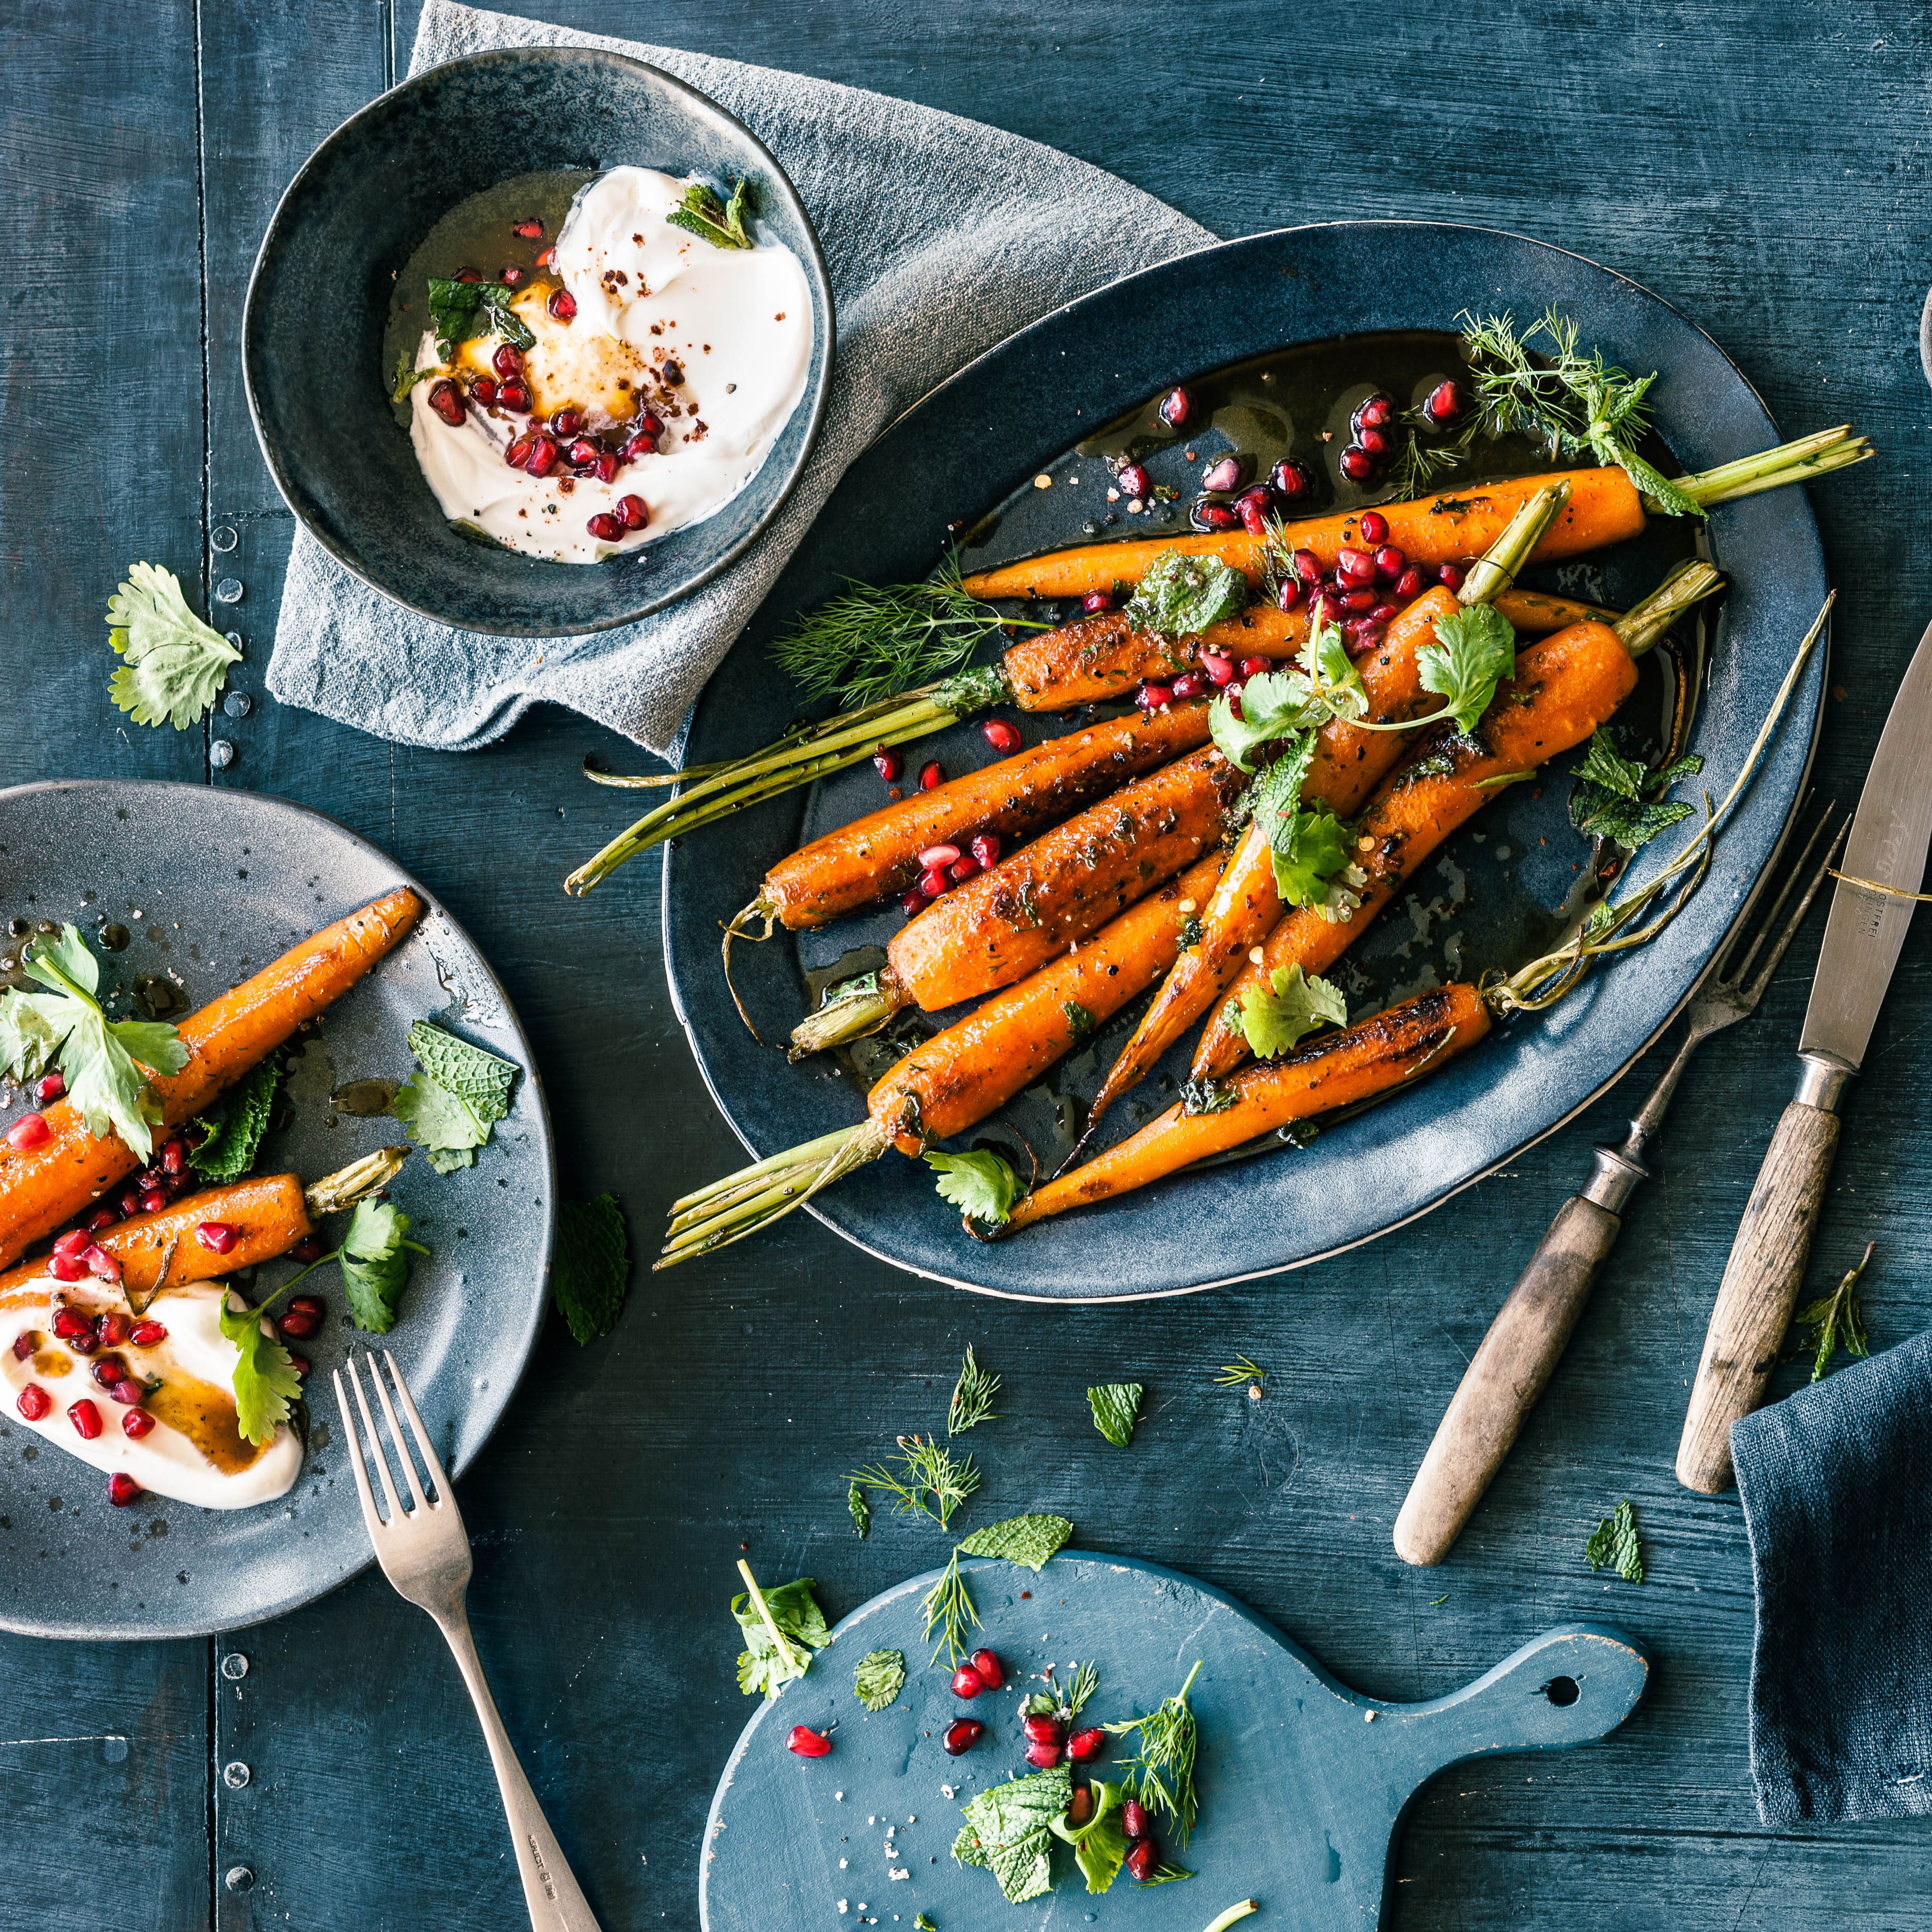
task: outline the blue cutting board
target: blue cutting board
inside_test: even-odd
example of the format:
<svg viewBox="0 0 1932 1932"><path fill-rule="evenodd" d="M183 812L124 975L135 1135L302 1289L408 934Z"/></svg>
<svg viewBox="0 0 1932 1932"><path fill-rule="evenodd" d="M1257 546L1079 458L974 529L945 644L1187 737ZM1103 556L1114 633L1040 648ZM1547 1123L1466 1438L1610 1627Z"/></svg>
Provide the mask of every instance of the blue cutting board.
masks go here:
<svg viewBox="0 0 1932 1932"><path fill-rule="evenodd" d="M1603 1625L1568 1624L1545 1631L1469 1686L1429 1703L1393 1704L1358 1696L1229 1595L1184 1575L1136 1559L1065 1552L1038 1575L994 1559L962 1564L982 1625L974 1638L1000 1654L1006 1687L965 1704L951 1696L946 1671L927 1666L920 1605L938 1571L904 1582L844 1618L808 1672L752 1718L727 1766L711 1807L700 1870L700 1914L706 1932L770 1932L772 1928L911 1927L922 1911L944 1932L989 1932L1090 1922L1141 1932L1196 1932L1240 1898L1261 1901L1256 1932L1365 1932L1382 1922L1399 1822L1423 1784L1446 1766L1480 1756L1587 1744L1622 1724L1644 1694L1650 1664L1632 1639ZM964 1802L1025 1769L1017 1709L1041 1672L1092 1658L1100 1682L1083 1724L1137 1716L1178 1688L1197 1658L1204 1661L1190 1698L1199 1724L1199 1824L1187 1846L1160 1833L1162 1858L1195 1870L1192 1881L1141 1888L1124 1873L1106 1894L1089 1898L1067 1847L1054 1852L1054 1892L1018 1906L1005 1902L990 1872L957 1866L950 1856ZM872 1714L856 1701L853 1673L867 1652L882 1647L904 1652L908 1679L894 1706ZM830 1755L806 1760L784 1747L793 1725L834 1725ZM988 1726L975 1748L955 1759L940 1748L945 1728L968 1714ZM1126 1741L1112 1740L1088 1774L1116 1777Z"/></svg>

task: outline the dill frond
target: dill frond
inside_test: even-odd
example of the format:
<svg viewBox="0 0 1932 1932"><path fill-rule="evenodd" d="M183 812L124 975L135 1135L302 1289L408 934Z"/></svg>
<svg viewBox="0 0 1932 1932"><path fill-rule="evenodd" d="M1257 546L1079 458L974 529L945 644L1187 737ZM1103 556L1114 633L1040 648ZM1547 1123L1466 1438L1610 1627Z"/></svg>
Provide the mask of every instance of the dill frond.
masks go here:
<svg viewBox="0 0 1932 1932"><path fill-rule="evenodd" d="M985 1421L998 1418L990 1404L1001 1386L1000 1378L982 1370L976 1363L973 1346L968 1346L949 1408L947 1431L949 1436L962 1433Z"/></svg>

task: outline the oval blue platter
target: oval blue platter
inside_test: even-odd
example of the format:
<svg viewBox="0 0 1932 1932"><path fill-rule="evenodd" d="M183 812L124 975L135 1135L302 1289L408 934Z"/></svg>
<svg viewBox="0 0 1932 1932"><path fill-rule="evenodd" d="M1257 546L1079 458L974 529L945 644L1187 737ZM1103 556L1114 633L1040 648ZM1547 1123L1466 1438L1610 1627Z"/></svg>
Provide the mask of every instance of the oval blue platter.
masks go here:
<svg viewBox="0 0 1932 1932"><path fill-rule="evenodd" d="M375 1343L394 1352L446 1466L459 1477L481 1449L514 1393L544 1321L554 1213L554 1161L548 1115L531 1048L501 986L472 942L430 892L378 849L323 816L269 796L186 784L91 780L40 783L0 792L0 917L71 921L92 940L103 916L133 934L124 951L102 953L104 988L163 974L197 1008L318 928L400 884L413 887L426 909L412 933L301 1037L256 1169L317 1178L406 1136L394 1119L352 1117L330 1103L348 1082L408 1077L410 1024L428 1018L521 1066L510 1108L472 1166L440 1176L413 1152L388 1191L430 1253L415 1258L394 1328ZM349 1326L338 1274L325 1268L314 1280L330 1312L310 1355L308 1454L296 1484L284 1498L254 1508L218 1512L150 1495L123 1510L108 1503L104 1477L0 1415L0 1627L24 1634L94 1640L205 1636L284 1614L347 1580L373 1560L328 1378L350 1350L375 1340ZM255 1298L290 1272L276 1263L258 1271Z"/></svg>
<svg viewBox="0 0 1932 1932"><path fill-rule="evenodd" d="M1106 507L1097 458L1082 493L1031 488L1036 473L1070 480L1076 445L1165 388L1292 344L1384 332L1453 329L1465 308L1534 316L1550 304L1579 321L1583 340L1629 370L1661 372L1652 394L1657 430L1688 471L1769 447L1780 434L1744 376L1708 336L1638 284L1579 256L1516 236L1450 225L1365 222L1285 230L1217 246L1132 277L1052 315L989 352L910 411L856 463L696 707L684 753L688 764L739 755L776 736L802 709L796 690L767 655L772 639L850 578L883 584L924 575L952 533L999 513L997 532L974 560L1083 541L1082 523ZM807 1210L869 1252L935 1280L1010 1297L1094 1301L1183 1292L1308 1264L1403 1224L1494 1169L1580 1111L1617 1079L1688 999L1780 839L1803 788L1826 682L1822 650L1803 674L1784 724L1689 909L1642 954L1600 970L1541 1021L1512 1024L1433 1078L1296 1148L1184 1176L986 1246L967 1238L922 1165L891 1156L815 1197ZM864 765L682 840L664 854L664 938L670 990L709 1088L745 1146L760 1159L862 1118L857 1085L824 1064L789 1069L740 1022L718 968L719 926L754 898L765 868L803 840L880 803L878 776ZM1589 854L1566 815L1574 753L1538 785L1511 788L1446 846L1353 952L1386 997L1526 958L1525 934L1546 929ZM1720 797L1736 773L1828 587L1816 524L1802 490L1785 488L1716 508L1700 539L1729 579L1690 744L1706 760L1701 786ZM810 1000L806 976L860 946L883 944L902 919L896 908L739 951L738 988L764 1036L782 1040ZM1057 1160L1056 1120L1091 1094L1141 1010L1138 1004L981 1132ZM1625 605L1652 585L1683 532L1655 518L1645 536L1597 559L1574 592ZM1114 1113L1112 1138L1167 1106L1186 1070L1191 1039ZM971 723L912 748L956 775L994 756ZM1630 868L1639 883L1676 848L1667 834ZM1065 720L1022 718L1030 741L1072 728Z"/></svg>

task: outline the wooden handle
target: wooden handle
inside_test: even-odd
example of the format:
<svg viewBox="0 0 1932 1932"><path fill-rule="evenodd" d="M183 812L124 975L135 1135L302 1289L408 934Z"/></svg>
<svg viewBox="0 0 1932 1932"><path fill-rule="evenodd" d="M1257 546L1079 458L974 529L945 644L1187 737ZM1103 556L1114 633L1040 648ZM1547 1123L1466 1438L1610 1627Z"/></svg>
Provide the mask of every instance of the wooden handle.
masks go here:
<svg viewBox="0 0 1932 1932"><path fill-rule="evenodd" d="M1676 1473L1684 1486L1703 1493L1718 1493L1732 1484L1730 1426L1757 1406L1792 1316L1840 1131L1840 1119L1834 1112L1795 1100L1786 1106L1773 1137L1736 1235L1712 1313L1678 1453Z"/></svg>
<svg viewBox="0 0 1932 1932"><path fill-rule="evenodd" d="M1620 1232L1620 1216L1580 1196L1566 1201L1483 1340L1440 1424L1394 1526L1394 1543L1399 1556L1412 1565L1432 1565L1443 1560L1504 1460L1560 1358L1596 1279Z"/></svg>

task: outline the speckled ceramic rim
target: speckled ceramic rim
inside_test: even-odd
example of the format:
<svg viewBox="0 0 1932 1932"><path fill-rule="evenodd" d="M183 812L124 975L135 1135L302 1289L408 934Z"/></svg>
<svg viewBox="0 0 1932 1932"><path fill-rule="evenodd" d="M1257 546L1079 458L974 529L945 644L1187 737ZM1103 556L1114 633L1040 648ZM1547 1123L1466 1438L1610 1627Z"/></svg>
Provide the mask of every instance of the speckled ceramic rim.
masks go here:
<svg viewBox="0 0 1932 1932"><path fill-rule="evenodd" d="M836 345L836 308L825 259L814 224L790 176L762 142L741 122L708 96L664 70L610 50L540 47L489 50L423 70L380 95L342 123L320 145L284 190L262 237L251 272L243 317L243 371L250 415L265 461L289 509L320 544L355 576L391 602L452 629L445 614L410 602L368 574L343 546L305 514L292 477L264 426L250 347L255 334L254 312L263 265L277 245L287 212L309 176L326 157L402 96L465 68L580 58L587 52L612 64L632 68L686 99L699 114L716 119L763 160L784 193L808 244L806 263L828 344L814 390L803 401L808 410L806 431L782 486L763 515L734 544L682 581L628 610L588 624L544 625L536 622L488 629L486 634L542 638L584 635L626 626L681 600L732 566L765 532L788 500L814 451L827 407Z"/></svg>
<svg viewBox="0 0 1932 1932"><path fill-rule="evenodd" d="M481 1430L467 1454L457 1456L450 1474L458 1480L473 1462L520 1386L545 1318L554 1246L556 1178L554 1144L542 1078L530 1041L508 996L469 933L428 889L376 846L326 815L266 794L173 781L82 779L44 780L0 790L0 812L39 794L93 790L128 800L131 808L159 794L176 794L220 802L224 808L288 818L308 826L319 861L326 860L323 843L338 839L377 862L421 897L427 912L440 918L466 950L479 979L498 999L519 1051L527 1092L533 1104L554 1213L542 1234L542 1260L521 1329L511 1330L514 1372L470 1410L482 1417ZM156 1640L214 1636L266 1622L299 1609L352 1579L374 1563L374 1552L358 1519L351 1550L334 1552L338 1561L316 1580L273 1602L255 1605L240 1623L170 1622L165 1616L149 1617L138 1630L26 1621L0 1614L0 1628L25 1636L84 1640ZM507 1327L512 1311L502 1309Z"/></svg>
<svg viewBox="0 0 1932 1932"><path fill-rule="evenodd" d="M912 1262L844 1225L818 1202L807 1202L805 1210L843 1239L883 1262L926 1280L997 1298L1075 1306L1166 1298L1288 1273L1334 1257L1419 1220L1467 1187L1488 1178L1595 1105L1657 1042L1694 996L1718 956L1724 934L1718 934L1692 980L1639 1042L1585 1094L1473 1172L1445 1180L1438 1192L1382 1223L1308 1253L1167 1288L1143 1288L1120 1294L1041 1293L976 1281ZM1713 338L1640 283L1577 253L1509 231L1450 223L1389 222L1313 224L1239 238L1124 278L1016 333L929 392L895 427L948 392L980 381L988 365L1021 341L1063 326L1070 316L1119 311L1124 296L1141 280L1173 273L1182 264L1199 264L1204 274L1220 257L1243 250L1292 243L1308 238L1380 231L1396 237L1435 232L1494 241L1568 260L1632 292L1707 342L1739 387L1772 421L1761 395ZM734 1106L718 1086L685 1000L676 970L673 918L674 871L681 841L664 848L662 916L668 983L674 1010L685 1028L708 1090L724 1119L754 1159L771 1151L748 1136ZM1798 715L1787 717L1783 734L1806 734L1801 776L1778 813L1780 830L1764 865L1773 865L1806 796L1822 718L1830 640L1830 632L1793 700ZM1740 808L1740 818L1765 808L1762 780ZM1177 367L1168 380L1186 380L1202 371ZM1119 400L1118 407L1131 407L1138 393ZM976 1252L962 1238L962 1253ZM1817 542L1808 504L1804 514ZM715 954L704 962L715 968Z"/></svg>

